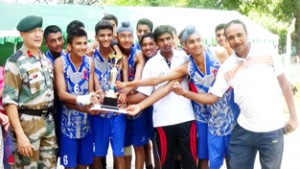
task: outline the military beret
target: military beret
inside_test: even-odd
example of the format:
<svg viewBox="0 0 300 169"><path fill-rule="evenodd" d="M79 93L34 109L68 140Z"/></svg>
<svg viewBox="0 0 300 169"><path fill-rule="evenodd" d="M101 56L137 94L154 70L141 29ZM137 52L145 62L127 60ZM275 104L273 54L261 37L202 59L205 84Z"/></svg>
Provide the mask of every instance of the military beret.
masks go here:
<svg viewBox="0 0 300 169"><path fill-rule="evenodd" d="M43 20L41 16L37 16L32 15L28 16L19 21L18 25L17 26L17 30L21 32L25 32L29 31L38 27L42 27Z"/></svg>

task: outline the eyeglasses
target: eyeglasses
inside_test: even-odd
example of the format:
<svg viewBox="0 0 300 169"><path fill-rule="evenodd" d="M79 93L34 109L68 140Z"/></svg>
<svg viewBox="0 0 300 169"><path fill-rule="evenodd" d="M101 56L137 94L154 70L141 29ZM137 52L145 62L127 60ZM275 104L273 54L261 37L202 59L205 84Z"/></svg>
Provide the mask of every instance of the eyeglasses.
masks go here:
<svg viewBox="0 0 300 169"><path fill-rule="evenodd" d="M133 39L133 35L124 35L122 34L118 36L121 40L126 40L127 39L132 40Z"/></svg>

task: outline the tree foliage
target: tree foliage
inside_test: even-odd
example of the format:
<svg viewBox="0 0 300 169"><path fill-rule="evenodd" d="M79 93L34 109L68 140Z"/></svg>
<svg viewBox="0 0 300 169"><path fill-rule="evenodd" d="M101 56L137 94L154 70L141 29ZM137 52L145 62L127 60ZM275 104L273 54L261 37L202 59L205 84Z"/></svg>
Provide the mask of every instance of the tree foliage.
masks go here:
<svg viewBox="0 0 300 169"><path fill-rule="evenodd" d="M93 5L92 4L100 3L105 5L122 6L174 6L179 7L202 8L215 9L236 10L252 19L261 24L272 32L280 36L279 45L280 52L283 53L285 52L285 43L288 26L289 26L293 18L297 19L294 26L295 30L292 38L293 40L293 44L296 48L297 54L300 55L300 0L59 0L60 3ZM48 3L53 0L35 0L36 3ZM0 0L1 2L6 0Z"/></svg>
<svg viewBox="0 0 300 169"><path fill-rule="evenodd" d="M215 9L236 10L252 19L261 24L272 32L280 36L279 43L279 52L284 53L286 49L286 40L287 30L293 18L296 18L295 27L295 31L293 35L293 44L297 50L297 54L300 55L300 0L104 0L103 3L109 5L120 5L143 6L174 6L181 7L200 8Z"/></svg>
<svg viewBox="0 0 300 169"><path fill-rule="evenodd" d="M236 10L252 19L261 24L272 32L280 36L279 43L279 47L280 53L284 53L286 49L285 47L286 43L286 36L288 27L290 23L294 17L296 18L295 31L293 38L294 42L294 46L296 46L297 52L300 56L300 0L182 0L118 0L104 0L103 3L109 5L120 5L143 6L174 6L181 7L202 8L215 9Z"/></svg>
<svg viewBox="0 0 300 169"><path fill-rule="evenodd" d="M272 32L280 36L279 43L279 48L281 53L284 53L286 49L286 39L287 31L288 27L294 17L296 19L295 26L295 30L292 38L293 40L293 44L296 48L297 55L300 55L300 0L199 0L189 0L186 7L195 7L206 8L219 9L236 10L241 13L246 15L257 22L260 23Z"/></svg>
<svg viewBox="0 0 300 169"><path fill-rule="evenodd" d="M295 43L294 44L296 48L296 54L300 56L300 1L298 0L279 0L279 2L274 11L274 16L279 20L281 20L287 22L291 22L292 18L293 18L297 19L295 21L293 38Z"/></svg>

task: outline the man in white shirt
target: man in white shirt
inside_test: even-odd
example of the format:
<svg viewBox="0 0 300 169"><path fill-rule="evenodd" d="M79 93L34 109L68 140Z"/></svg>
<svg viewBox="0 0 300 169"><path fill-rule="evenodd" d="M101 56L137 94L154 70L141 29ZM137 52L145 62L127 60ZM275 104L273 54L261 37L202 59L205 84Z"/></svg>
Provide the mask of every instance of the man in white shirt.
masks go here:
<svg viewBox="0 0 300 169"><path fill-rule="evenodd" d="M259 46L250 43L245 25L240 20L233 20L226 25L225 29L225 33L227 40L234 51L234 55L225 61L219 70L216 81L209 94L194 93L182 89L177 83L173 87L173 91L188 98L204 104L211 104L217 101L226 92L229 87L233 88L235 92L235 101L239 106L241 111L238 120L238 124L234 129L231 137L229 151L231 169L249 168L253 168L257 151L259 151L261 164L262 168L267 169L279 169L281 165L283 150L283 134L294 131L298 125L298 121L291 89L284 73L278 56L274 48L266 46ZM285 125L284 120L281 93L284 97L290 113L290 118Z"/></svg>

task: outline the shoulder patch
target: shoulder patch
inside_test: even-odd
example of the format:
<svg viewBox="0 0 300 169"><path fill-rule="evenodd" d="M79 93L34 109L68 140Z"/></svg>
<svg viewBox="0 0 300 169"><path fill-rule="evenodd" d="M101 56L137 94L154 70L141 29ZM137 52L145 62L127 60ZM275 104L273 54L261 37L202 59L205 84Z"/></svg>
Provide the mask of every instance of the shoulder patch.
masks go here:
<svg viewBox="0 0 300 169"><path fill-rule="evenodd" d="M19 50L11 56L9 57L9 61L16 62L23 54L24 53L20 50Z"/></svg>

